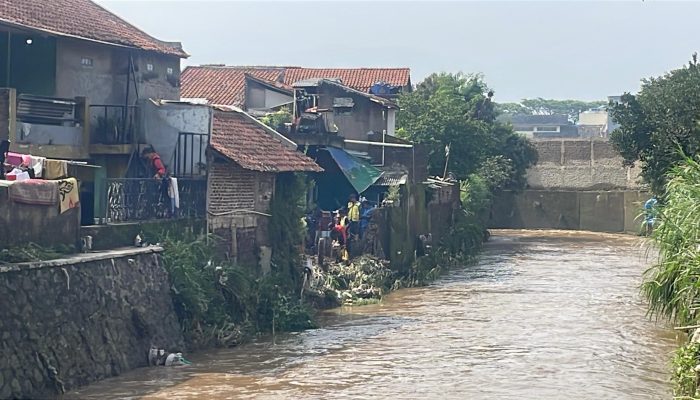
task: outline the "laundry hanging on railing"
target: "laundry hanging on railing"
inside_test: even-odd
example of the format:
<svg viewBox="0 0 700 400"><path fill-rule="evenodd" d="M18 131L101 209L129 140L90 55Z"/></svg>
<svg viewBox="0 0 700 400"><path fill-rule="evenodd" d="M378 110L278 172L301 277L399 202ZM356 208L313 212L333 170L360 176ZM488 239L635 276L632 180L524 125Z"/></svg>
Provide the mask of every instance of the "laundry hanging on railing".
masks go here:
<svg viewBox="0 0 700 400"><path fill-rule="evenodd" d="M70 209L77 207L79 204L79 188L78 184L77 179L73 178L69 178L56 181L58 184L58 193L59 197L60 213L64 213Z"/></svg>
<svg viewBox="0 0 700 400"><path fill-rule="evenodd" d="M58 204L59 194L59 186L57 181L49 181L43 180L32 179L16 182L9 187L9 198L15 202L26 204L51 206Z"/></svg>

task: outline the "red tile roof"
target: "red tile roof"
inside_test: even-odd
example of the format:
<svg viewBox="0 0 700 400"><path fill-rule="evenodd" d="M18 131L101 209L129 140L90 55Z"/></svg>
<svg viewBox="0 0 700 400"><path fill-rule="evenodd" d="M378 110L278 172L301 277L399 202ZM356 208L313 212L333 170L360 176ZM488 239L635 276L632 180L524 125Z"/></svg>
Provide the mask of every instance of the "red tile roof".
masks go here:
<svg viewBox="0 0 700 400"><path fill-rule="evenodd" d="M186 67L181 76L181 98L206 98L211 104L226 105L241 107L245 100L245 78L246 74L268 81L279 81L284 68L270 67L235 67L213 66L202 66L198 67Z"/></svg>
<svg viewBox="0 0 700 400"><path fill-rule="evenodd" d="M369 92L370 87L379 81L383 81L390 85L404 87L410 85L410 68L335 68L325 69L294 67L290 67L286 69L284 76L284 83L291 85L299 81L316 78L324 78L329 79L336 78L340 79L342 84L363 92Z"/></svg>
<svg viewBox="0 0 700 400"><path fill-rule="evenodd" d="M280 140L273 137L276 133L246 114L240 111L224 111L216 110L214 114L213 130L210 143L212 148L222 155L238 164L245 169L264 172L291 172L295 171L318 172L323 170L312 159L297 151L285 147Z"/></svg>
<svg viewBox="0 0 700 400"><path fill-rule="evenodd" d="M67 36L119 45L181 57L187 57L186 53L176 44L163 42L154 38L102 7L89 0L0 0L0 23L37 30L60 36Z"/></svg>
<svg viewBox="0 0 700 400"><path fill-rule="evenodd" d="M357 90L368 93L370 86L379 81L383 81L394 86L410 86L410 68L346 68L322 69L295 67L239 66L221 66L208 66L186 67L181 76L181 97L186 98L207 98L211 104L232 105L241 107L245 100L245 75L248 74L262 80L280 82L288 86L302 80L316 78L340 78L343 84Z"/></svg>

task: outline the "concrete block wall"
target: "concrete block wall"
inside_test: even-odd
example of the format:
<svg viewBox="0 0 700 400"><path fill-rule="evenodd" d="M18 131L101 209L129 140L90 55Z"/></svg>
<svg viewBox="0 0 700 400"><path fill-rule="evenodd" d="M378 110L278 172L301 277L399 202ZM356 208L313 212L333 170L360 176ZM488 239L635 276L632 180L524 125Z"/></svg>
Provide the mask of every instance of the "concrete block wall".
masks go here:
<svg viewBox="0 0 700 400"><path fill-rule="evenodd" d="M642 188L639 175L639 167L629 167L623 165L623 160L608 141L597 139L552 139L548 140L537 140L533 142L538 151L539 157L538 164L528 170L527 179L529 187L535 189L578 190L594 190L625 189L638 190Z"/></svg>
<svg viewBox="0 0 700 400"><path fill-rule="evenodd" d="M519 193L508 191L501 192L494 200L489 219L489 228L504 229L550 229L583 230L599 232L617 232L640 233L642 221L640 215L644 203L650 196L647 192L628 190L600 191L571 191L527 190Z"/></svg>
<svg viewBox="0 0 700 400"><path fill-rule="evenodd" d="M169 278L158 257L159 248L119 250L95 254L84 254L65 259L37 263L0 266L0 298L4 299L0 312L0 398L53 398L65 391L139 367L147 366L147 350L153 345L172 350L182 350L183 340L170 295Z"/></svg>

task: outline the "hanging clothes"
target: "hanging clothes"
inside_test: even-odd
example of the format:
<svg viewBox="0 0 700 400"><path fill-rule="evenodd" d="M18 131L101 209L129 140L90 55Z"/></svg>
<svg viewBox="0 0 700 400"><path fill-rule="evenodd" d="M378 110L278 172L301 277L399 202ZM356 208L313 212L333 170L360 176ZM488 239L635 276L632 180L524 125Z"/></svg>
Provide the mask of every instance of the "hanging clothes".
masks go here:
<svg viewBox="0 0 700 400"><path fill-rule="evenodd" d="M68 163L64 160L59 160L47 159L45 162L45 169L43 172L43 179L58 179L65 178L68 174Z"/></svg>
<svg viewBox="0 0 700 400"><path fill-rule="evenodd" d="M6 174L6 179L12 181L21 181L28 180L31 178L29 173L20 169L21 168L14 168L12 171Z"/></svg>
<svg viewBox="0 0 700 400"><path fill-rule="evenodd" d="M45 157L29 156L29 163L27 167L33 170L34 176L36 178L42 178L43 176L44 162L45 164L46 159Z"/></svg>
<svg viewBox="0 0 700 400"><path fill-rule="evenodd" d="M79 190L78 183L76 178L68 178L66 179L58 180L58 186L60 213L64 213L70 209L77 207L79 204Z"/></svg>
<svg viewBox="0 0 700 400"><path fill-rule="evenodd" d="M170 177L170 182L168 190L168 195L171 200L171 207L172 215L176 217L176 212L180 207L179 191L177 178L173 177Z"/></svg>
<svg viewBox="0 0 700 400"><path fill-rule="evenodd" d="M35 180L23 180L25 181L16 182L9 187L9 195L10 199L17 203L37 205L54 206L58 203L58 185L55 181Z"/></svg>

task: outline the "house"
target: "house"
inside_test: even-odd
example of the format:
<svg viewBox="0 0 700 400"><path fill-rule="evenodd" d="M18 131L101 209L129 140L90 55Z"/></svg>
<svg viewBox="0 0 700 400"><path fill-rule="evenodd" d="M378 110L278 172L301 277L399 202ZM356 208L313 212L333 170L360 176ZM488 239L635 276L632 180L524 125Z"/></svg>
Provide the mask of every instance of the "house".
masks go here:
<svg viewBox="0 0 700 400"><path fill-rule="evenodd" d="M328 210L343 203L351 192L362 193L378 179L385 169L398 170L411 174L412 179L423 179L426 159L422 149L416 152L413 145L394 136L397 105L393 99L401 92L411 90L410 72L409 68L334 68L272 67L264 66L234 67L219 65L187 67L182 74L182 95L184 100L213 104L232 105L243 108L250 114L259 117L280 109L291 112L287 126L273 126L301 147L323 167L325 172L317 176L317 202ZM363 179L355 180L353 171L363 171Z"/></svg>
<svg viewBox="0 0 700 400"><path fill-rule="evenodd" d="M201 65L203 66L188 66L181 75L182 97L186 99L202 99L211 104L230 105L242 108L249 112L251 108L260 103L250 104L246 103L249 95L248 87L255 84L252 80L265 81L274 86L289 89L296 82L313 79L332 79L355 90L365 93L370 93L374 91L387 98L395 97L399 92L411 90L410 68L321 68L254 66ZM278 92L268 87L271 91L264 93L266 98L274 98ZM267 103L275 103L270 99ZM293 95L289 94L290 100Z"/></svg>
<svg viewBox="0 0 700 400"><path fill-rule="evenodd" d="M268 237L267 226L271 201L274 195L276 177L280 174L295 172L319 172L324 171L314 161L296 150L297 145L275 131L239 109L227 107L218 107L214 110L208 159L209 171L207 190L207 225L210 232L224 239L225 250L235 261L244 265L260 264L263 271L269 270L271 247Z"/></svg>
<svg viewBox="0 0 700 400"><path fill-rule="evenodd" d="M79 170L84 221L92 221L104 199L100 198L105 178L123 177L137 141L136 128L137 103L139 99L151 98L180 100L180 61L187 56L179 43L164 42L154 38L90 0L4 0L0 9L0 53L3 60L0 64L0 139L11 140L11 151L53 158L84 161L102 168Z"/></svg>
<svg viewBox="0 0 700 400"><path fill-rule="evenodd" d="M504 114L498 118L503 122L508 122L512 124L515 131L530 138L541 139L552 138L579 137L578 127L568 120L568 116L564 115L512 115Z"/></svg>
<svg viewBox="0 0 700 400"><path fill-rule="evenodd" d="M613 121L608 111L608 105L585 111L580 113L579 116L578 126L580 135L584 137L598 137L607 138L611 132L615 130L620 125ZM619 103L621 96L608 96L608 103Z"/></svg>
<svg viewBox="0 0 700 400"><path fill-rule="evenodd" d="M294 83L294 114L296 118L310 109L327 110L324 114L328 119L327 124L346 139L362 141L370 140L373 135L389 135L394 136L395 132L396 111L400 108L391 100L357 90L342 84L335 80L314 78Z"/></svg>

